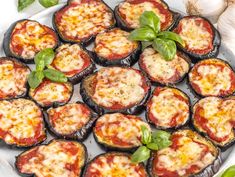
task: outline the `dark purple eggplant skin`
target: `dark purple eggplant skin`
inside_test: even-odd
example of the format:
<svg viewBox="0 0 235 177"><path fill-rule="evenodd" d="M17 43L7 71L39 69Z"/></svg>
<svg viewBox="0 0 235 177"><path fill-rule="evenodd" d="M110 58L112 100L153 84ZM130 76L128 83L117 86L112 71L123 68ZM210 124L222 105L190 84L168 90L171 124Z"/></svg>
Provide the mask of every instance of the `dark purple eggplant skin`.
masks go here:
<svg viewBox="0 0 235 177"><path fill-rule="evenodd" d="M98 117L98 115L94 112L87 106L83 103L79 101L78 100L77 104L82 104L86 106L91 112L90 116L90 120L80 129L75 132L74 133L65 135L66 134L61 134L54 129L50 122L49 117L47 111L44 111L44 115L45 121L47 125L48 130L54 135L59 138L70 140L75 140L80 142L85 140L88 137L92 130L92 128Z"/></svg>
<svg viewBox="0 0 235 177"><path fill-rule="evenodd" d="M188 17L196 18L198 17L203 19L208 22L211 26L213 33L214 38L213 39L213 48L209 53L202 55L196 54L192 52L189 51L183 47L179 44L177 44L177 48L186 54L191 58L193 63L196 63L201 60L208 58L212 58L217 57L219 53L219 49L221 44L221 37L219 32L218 31L209 20L205 18L200 16L196 16L192 15L193 16L187 16L183 17L177 21L177 22L171 30L173 31L178 25L181 20Z"/></svg>
<svg viewBox="0 0 235 177"><path fill-rule="evenodd" d="M85 103L99 115L102 115L108 113L112 113L117 112L127 114L140 114L143 110L145 107L145 105L150 95L151 89L151 87L149 87L149 89L145 96L140 103L134 105L134 106L126 108L127 109L116 110L112 110L99 105L94 101L93 100L89 95L86 90L84 83L86 79L96 74L99 71L97 71L87 77L83 79L80 85L80 94L84 103ZM150 82L144 73L142 73L145 78L147 85L151 86ZM126 68L128 68L127 66Z"/></svg>
<svg viewBox="0 0 235 177"><path fill-rule="evenodd" d="M23 94L15 96L16 97L9 97L2 99L0 97L0 101L3 100L9 100L17 98L23 98L27 96L29 89L29 85L27 81L25 84L26 92L23 93ZM31 70L28 65L25 65L27 64L21 62L18 60L14 58L8 57L0 57L0 61L3 60L8 60L18 63L23 66L27 68L31 73Z"/></svg>
<svg viewBox="0 0 235 177"><path fill-rule="evenodd" d="M114 151L110 151L110 152L100 154L95 157L87 163L83 171L82 177L87 177L86 174L87 171L90 165L98 158L106 155L113 154L119 154L117 155L121 154L130 156L132 155L131 153L123 152ZM140 162L142 163L140 163L143 168L144 166L144 168L146 172L146 177L150 177L145 167L144 163Z"/></svg>
<svg viewBox="0 0 235 177"><path fill-rule="evenodd" d="M117 5L114 10L114 14L117 22L117 26L124 30L129 31L135 30L132 28L128 27L128 26L124 21L121 16L120 16L118 11L119 5ZM171 25L166 29L164 30L171 30L174 26L175 23L180 19L181 15L177 12L175 12L171 10L170 9L168 5L165 1L161 0L161 1L168 9L173 15L173 21Z"/></svg>
<svg viewBox="0 0 235 177"><path fill-rule="evenodd" d="M21 22L26 20L29 21L28 19L24 19L17 21L12 24L8 29L4 35L3 44L3 48L6 55L7 56L15 58L19 60L24 63L30 64L34 63L34 58L29 59L25 59L19 56L18 56L11 51L10 46L11 36L14 29L17 24ZM53 49L57 48L57 47L59 44L59 39L55 31L51 28L47 26L45 27L47 27L51 29L53 31L54 31L56 37L57 43L57 44ZM40 22L38 22L34 20L29 20L32 21L39 23ZM44 26L46 25L42 25Z"/></svg>
<svg viewBox="0 0 235 177"><path fill-rule="evenodd" d="M36 175L32 173L32 174L21 173L17 166L18 160L20 156L24 154L27 150L21 153L17 156L15 158L15 162L14 164L17 174L23 177L37 177ZM72 141L73 142L78 143L84 148L85 152L85 158L84 156L85 160L83 168L82 166L81 168L82 170L80 171L83 171L84 167L86 164L88 160L88 152L86 147L83 143L75 141ZM47 143L46 144L38 145L36 146L38 147L44 145L42 146L46 146L48 145L54 141L60 140L58 141L72 142L70 141L72 140L57 139L53 139L51 140ZM82 172L81 173L82 175Z"/></svg>
<svg viewBox="0 0 235 177"><path fill-rule="evenodd" d="M147 122L156 128L156 129L168 131L172 132L181 128L186 127L189 123L191 119L192 112L191 111L191 104L190 97L183 91L176 87L168 86L166 87L171 88L173 88L179 90L181 92L188 98L189 102L189 115L186 122L183 124L181 124L175 127L167 128L169 127L158 126L156 125L149 119L148 114L150 110L149 111L148 106L146 106L145 118ZM148 101L148 102L152 99L153 95L153 92L156 90L153 90L153 91Z"/></svg>
<svg viewBox="0 0 235 177"><path fill-rule="evenodd" d="M90 36L90 37L83 40L79 42L68 39L65 38L60 32L57 26L55 19L56 13L57 13L62 10L68 6L72 3L72 0L69 0L67 4L63 7L54 13L52 18L52 22L53 28L57 31L58 37L59 35L60 40L66 43L78 43L82 45L83 46L87 46L93 42L97 34ZM112 9L102 0L100 0L102 3L108 7L108 10L109 8L111 13L112 11L112 15L114 20L114 24L104 31L114 28L115 28L116 24L116 20Z"/></svg>

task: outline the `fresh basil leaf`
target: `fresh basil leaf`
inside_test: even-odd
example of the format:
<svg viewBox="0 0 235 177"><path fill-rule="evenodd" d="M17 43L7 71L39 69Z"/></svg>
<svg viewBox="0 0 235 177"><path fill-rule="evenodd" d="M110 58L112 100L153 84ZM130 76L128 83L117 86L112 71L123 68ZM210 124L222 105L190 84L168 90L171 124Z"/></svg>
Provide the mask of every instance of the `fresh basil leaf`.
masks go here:
<svg viewBox="0 0 235 177"><path fill-rule="evenodd" d="M166 39L169 39L174 41L177 42L183 46L185 46L185 44L182 38L177 34L173 32L168 31L165 31L158 33L158 37Z"/></svg>
<svg viewBox="0 0 235 177"><path fill-rule="evenodd" d="M38 62L39 64L39 60L44 60L45 67L46 66L47 66L51 64L55 56L55 54L53 50L54 49L48 48L47 49L43 49L43 50L36 54L34 59L36 66Z"/></svg>
<svg viewBox="0 0 235 177"><path fill-rule="evenodd" d="M28 82L30 87L34 89L38 87L42 81L43 78L41 74L35 71L33 71L29 74L28 78Z"/></svg>
<svg viewBox="0 0 235 177"><path fill-rule="evenodd" d="M60 82L67 82L67 78L62 72L52 69L47 69L43 71L46 78L50 79L51 81Z"/></svg>
<svg viewBox="0 0 235 177"><path fill-rule="evenodd" d="M152 142L157 144L159 149L159 150L167 147L171 145L172 143L170 139L171 135L171 134L165 131L159 130L152 133Z"/></svg>
<svg viewBox="0 0 235 177"><path fill-rule="evenodd" d="M158 150L158 145L155 143L150 143L146 145L148 146L147 147L152 150Z"/></svg>
<svg viewBox="0 0 235 177"><path fill-rule="evenodd" d="M150 130L145 126L141 126L141 133L142 131L141 141L143 144L147 144L151 142L151 135L152 135Z"/></svg>
<svg viewBox="0 0 235 177"><path fill-rule="evenodd" d="M59 2L59 0L39 0L39 2L43 7L47 8L58 4Z"/></svg>
<svg viewBox="0 0 235 177"><path fill-rule="evenodd" d="M36 66L36 71L43 71L45 67L45 63L44 60L37 60L37 62L35 62Z"/></svg>
<svg viewBox="0 0 235 177"><path fill-rule="evenodd" d="M152 11L146 11L140 16L139 20L140 22L140 26L143 27L149 26L147 27L149 27L157 33L160 31L160 20L158 16Z"/></svg>
<svg viewBox="0 0 235 177"><path fill-rule="evenodd" d="M142 41L141 43L142 47L142 51L143 50L148 47L152 45L153 42L151 41Z"/></svg>
<svg viewBox="0 0 235 177"><path fill-rule="evenodd" d="M221 177L235 177L235 165L232 166L225 170L225 172L223 173Z"/></svg>
<svg viewBox="0 0 235 177"><path fill-rule="evenodd" d="M144 162L145 161L150 157L150 152L151 152L146 146L142 146L140 147L133 153L131 157L131 161L134 163Z"/></svg>
<svg viewBox="0 0 235 177"><path fill-rule="evenodd" d="M150 28L146 27L141 27L143 28L139 28L132 31L129 36L128 39L134 41L150 41L156 38L156 35L154 31Z"/></svg>
<svg viewBox="0 0 235 177"><path fill-rule="evenodd" d="M170 61L175 57L176 51L176 45L174 41L166 39L156 38L153 43L153 48L161 54L165 60Z"/></svg>
<svg viewBox="0 0 235 177"><path fill-rule="evenodd" d="M18 0L18 11L21 11L32 4L35 0Z"/></svg>

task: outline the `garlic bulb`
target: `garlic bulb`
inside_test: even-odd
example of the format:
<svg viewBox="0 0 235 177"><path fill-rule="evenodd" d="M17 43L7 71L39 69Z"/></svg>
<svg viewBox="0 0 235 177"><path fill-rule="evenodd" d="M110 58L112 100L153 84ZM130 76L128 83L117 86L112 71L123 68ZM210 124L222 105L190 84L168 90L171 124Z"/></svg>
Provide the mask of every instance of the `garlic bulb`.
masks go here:
<svg viewBox="0 0 235 177"><path fill-rule="evenodd" d="M199 15L207 18L213 23L215 23L220 15L225 9L227 5L227 1L225 0L185 0L185 4L186 10L189 15Z"/></svg>

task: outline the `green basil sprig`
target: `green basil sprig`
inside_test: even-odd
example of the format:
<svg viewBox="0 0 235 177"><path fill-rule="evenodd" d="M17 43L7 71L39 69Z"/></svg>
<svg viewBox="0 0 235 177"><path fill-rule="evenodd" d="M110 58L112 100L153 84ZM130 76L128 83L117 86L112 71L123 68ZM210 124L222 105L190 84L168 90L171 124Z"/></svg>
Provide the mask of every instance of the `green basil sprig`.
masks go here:
<svg viewBox="0 0 235 177"><path fill-rule="evenodd" d="M32 3L36 1L34 0L18 0L18 11L21 11L32 4ZM39 2L43 7L47 8L58 4L59 2L59 0L39 0Z"/></svg>
<svg viewBox="0 0 235 177"><path fill-rule="evenodd" d="M151 153L151 149L152 150L156 151L167 147L171 145L170 137L171 135L170 133L163 131L159 131L151 132L147 127L143 126L141 126L141 131L142 135L141 137L141 141L143 145L141 146L132 154L131 159L132 162L135 163L143 162L149 159Z"/></svg>
<svg viewBox="0 0 235 177"><path fill-rule="evenodd" d="M39 2L43 7L47 8L58 4L59 0L39 0Z"/></svg>
<svg viewBox="0 0 235 177"><path fill-rule="evenodd" d="M232 166L225 170L225 171L222 175L221 177L234 177L235 175L235 165Z"/></svg>
<svg viewBox="0 0 235 177"><path fill-rule="evenodd" d="M51 64L55 56L53 49L49 48L48 48L41 51L35 56L34 61L36 65L36 70L31 72L28 77L28 82L30 87L34 89L38 87L45 77L52 81L57 82L67 82L67 77L61 72L53 69L47 68L49 69L44 69L47 67Z"/></svg>
<svg viewBox="0 0 235 177"><path fill-rule="evenodd" d="M169 61L173 59L175 57L177 48L176 46L176 42L183 46L185 45L184 42L181 37L177 34L173 32L167 31L160 31L160 19L154 12L150 11L146 11L140 16L139 20L140 24L140 28L134 30L130 33L129 38L130 40L137 41L141 41L142 45L142 49L144 49L152 45L154 49L160 53L163 57L165 60Z"/></svg>

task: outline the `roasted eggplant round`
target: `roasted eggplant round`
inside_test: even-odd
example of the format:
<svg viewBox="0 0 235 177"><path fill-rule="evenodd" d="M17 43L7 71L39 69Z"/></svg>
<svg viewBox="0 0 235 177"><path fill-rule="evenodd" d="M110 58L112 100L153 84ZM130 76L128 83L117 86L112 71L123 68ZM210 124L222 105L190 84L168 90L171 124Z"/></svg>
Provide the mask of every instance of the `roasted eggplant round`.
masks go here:
<svg viewBox="0 0 235 177"><path fill-rule="evenodd" d="M73 92L73 85L69 82L63 83L55 82L45 79L44 79L42 83L35 89L30 88L29 93L29 97L34 100L37 104L44 108L47 108L53 106L53 107L60 106L64 105L69 102L72 96Z"/></svg>
<svg viewBox="0 0 235 177"><path fill-rule="evenodd" d="M56 55L51 65L50 64L51 67L64 73L67 78L68 76L68 80L74 84L76 84L81 81L81 79L91 73L92 73L95 68L95 66L93 62L91 57L87 51L78 44L72 44L74 45L66 44L62 44L56 51Z"/></svg>
<svg viewBox="0 0 235 177"><path fill-rule="evenodd" d="M92 129L92 127L94 123L97 118L97 114L90 110L84 103L78 102L76 103L71 103L55 108L51 108L46 111L45 115L45 119L47 123L48 127L53 134L60 138L70 139L74 139L80 141L82 141L87 138Z"/></svg>
<svg viewBox="0 0 235 177"><path fill-rule="evenodd" d="M11 25L7 31L4 36L3 46L6 56L8 56L16 58L20 60L25 63L33 63L35 55L42 50L48 48L53 48L53 49L57 47L59 42L58 38L54 30L44 25L43 25L36 21L25 19L18 21Z"/></svg>
<svg viewBox="0 0 235 177"><path fill-rule="evenodd" d="M27 82L27 78L30 73L30 68L26 65L22 63L15 59L7 57L1 57L0 60L0 100L7 99L18 98L26 96L29 88Z"/></svg>
<svg viewBox="0 0 235 177"><path fill-rule="evenodd" d="M0 139L4 141L8 145L16 147L30 147L38 144L42 142L46 139L46 135L43 118L43 114L40 108L32 101L27 99L20 98L18 99L8 100L10 101L4 100L0 101Z"/></svg>
<svg viewBox="0 0 235 177"><path fill-rule="evenodd" d="M215 58L211 58L209 59L203 60L194 65L194 66L189 73L189 83L192 88L195 92L197 94L200 96L204 97L209 96L218 96L223 97L231 95L235 92L235 74L231 66L226 62L220 59Z"/></svg>
<svg viewBox="0 0 235 177"><path fill-rule="evenodd" d="M95 37L98 33L103 32L114 27L116 25L116 21L113 13L110 7L109 7L101 0L72 0L65 6L56 12L53 17L53 25L60 37L62 41L66 42L75 43L79 43L83 45L89 44Z"/></svg>
<svg viewBox="0 0 235 177"><path fill-rule="evenodd" d="M84 102L90 106L94 110L99 114L119 112L130 114L136 114L140 113L143 109L146 102L149 96L151 88L150 83L143 73L139 70L127 67L106 67L108 68L103 68L91 75L82 80L80 87L80 93Z"/></svg>
<svg viewBox="0 0 235 177"><path fill-rule="evenodd" d="M192 121L195 128L198 131L204 135L223 150L225 150L229 147L235 143L235 121L234 117L235 113L235 97L228 98L224 99L216 97L207 97L200 100L194 105L193 110L193 114Z"/></svg>
<svg viewBox="0 0 235 177"><path fill-rule="evenodd" d="M152 48L146 48L142 53L140 56L139 65L139 66L143 72L144 71L152 82L157 83L163 85L170 85L178 83L183 80L186 75L190 69L191 63L190 59L184 54L183 53L178 51L175 56L173 60L169 61L167 61L157 52Z"/></svg>
<svg viewBox="0 0 235 177"><path fill-rule="evenodd" d="M148 162L148 171L151 177L176 177L183 176L187 177L191 176L196 177L210 177L214 175L219 169L222 163L219 149L215 147L212 143L193 131L188 129L180 130L173 133L171 137L172 142L171 146L158 151L153 153L151 157Z"/></svg>
<svg viewBox="0 0 235 177"><path fill-rule="evenodd" d="M116 6L114 11L118 26L123 29L129 31L140 27L139 20L139 18L143 12L148 11L152 11L156 14L157 14L160 19L161 25L160 23L161 29L162 30L167 30L171 29L176 21L180 18L180 14L175 12L171 11L168 6L164 1L160 0L125 0L118 5Z"/></svg>
<svg viewBox="0 0 235 177"><path fill-rule="evenodd" d="M83 175L83 177L98 177L96 176L103 177L113 176L122 177L148 177L148 175L145 168L143 163L132 163L131 160L131 154L126 153L114 152L108 152L110 153L105 153L97 156L86 165Z"/></svg>
<svg viewBox="0 0 235 177"><path fill-rule="evenodd" d="M55 177L60 177L64 176L69 177L77 177L81 176L82 170L87 160L87 152L86 148L83 144L74 141L58 140L51 140L49 144L37 146L33 148L22 153L16 157L15 165L18 172L21 176L26 176Z"/></svg>
<svg viewBox="0 0 235 177"><path fill-rule="evenodd" d="M128 37L130 33L122 30L118 28L114 28L106 32L98 34L95 40L94 47L94 56L95 62L101 65L106 66L116 65L119 66L130 66L137 62L138 61L141 50L141 46L139 42L129 40Z"/></svg>
<svg viewBox="0 0 235 177"><path fill-rule="evenodd" d="M189 121L190 117L190 100L188 96L183 92L180 90L176 88L168 87L156 87L152 95L147 104L146 118L149 123L153 124L156 128L161 129L175 129L181 127L187 123Z"/></svg>
<svg viewBox="0 0 235 177"><path fill-rule="evenodd" d="M107 150L129 151L133 151L137 149L138 147L142 145L141 140L141 126L145 126L147 128L151 131L151 130L150 126L139 117L131 115L127 115L119 113L115 113L111 114L106 114L102 116L97 120L95 125L93 129L93 134L97 143L99 144Z"/></svg>
<svg viewBox="0 0 235 177"><path fill-rule="evenodd" d="M178 45L179 49L186 53L191 58L193 62L197 62L198 60L202 60L202 59L215 57L218 55L221 42L221 38L219 33L211 23L206 19L202 17L198 16L186 16L179 20L173 31L181 36L185 44L185 46Z"/></svg>

